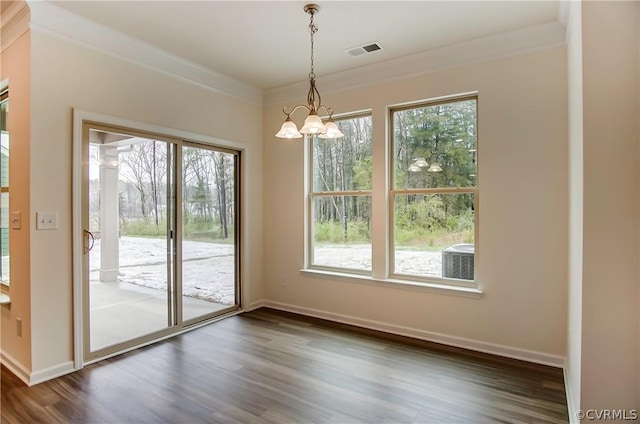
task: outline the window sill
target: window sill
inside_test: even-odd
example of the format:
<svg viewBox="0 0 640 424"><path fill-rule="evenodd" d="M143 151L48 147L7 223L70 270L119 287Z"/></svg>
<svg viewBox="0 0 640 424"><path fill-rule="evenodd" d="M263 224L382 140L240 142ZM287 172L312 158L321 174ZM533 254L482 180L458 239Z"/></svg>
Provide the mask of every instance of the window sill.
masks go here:
<svg viewBox="0 0 640 424"><path fill-rule="evenodd" d="M366 275L361 275L314 269L300 269L301 274L311 277L325 279L329 278L342 281L366 284L384 287L389 287L414 290L449 295L466 297L471 298L481 298L483 295L483 291L477 288L463 287L444 284L395 279L379 279Z"/></svg>
<svg viewBox="0 0 640 424"><path fill-rule="evenodd" d="M2 305L9 306L11 303L9 293L9 288L8 284L3 281L0 281L0 305Z"/></svg>

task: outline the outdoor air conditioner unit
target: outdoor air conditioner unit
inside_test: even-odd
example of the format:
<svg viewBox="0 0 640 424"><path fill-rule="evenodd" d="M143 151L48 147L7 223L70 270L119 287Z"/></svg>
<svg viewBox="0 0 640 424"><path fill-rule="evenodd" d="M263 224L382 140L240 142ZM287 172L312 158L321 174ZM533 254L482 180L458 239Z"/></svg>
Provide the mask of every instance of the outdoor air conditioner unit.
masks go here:
<svg viewBox="0 0 640 424"><path fill-rule="evenodd" d="M442 251L442 276L446 278L451 278L467 280L474 280L474 244L456 244Z"/></svg>

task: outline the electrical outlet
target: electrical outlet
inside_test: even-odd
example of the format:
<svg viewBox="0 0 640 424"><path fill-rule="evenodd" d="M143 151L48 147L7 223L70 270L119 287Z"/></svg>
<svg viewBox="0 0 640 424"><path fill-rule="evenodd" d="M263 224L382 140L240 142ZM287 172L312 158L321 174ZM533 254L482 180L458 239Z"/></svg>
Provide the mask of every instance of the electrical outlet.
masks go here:
<svg viewBox="0 0 640 424"><path fill-rule="evenodd" d="M284 276L280 278L280 286L282 287L286 287L287 285L287 281L285 277Z"/></svg>
<svg viewBox="0 0 640 424"><path fill-rule="evenodd" d="M21 318L17 318L16 321L16 330L17 336L21 337L22 335L22 320Z"/></svg>

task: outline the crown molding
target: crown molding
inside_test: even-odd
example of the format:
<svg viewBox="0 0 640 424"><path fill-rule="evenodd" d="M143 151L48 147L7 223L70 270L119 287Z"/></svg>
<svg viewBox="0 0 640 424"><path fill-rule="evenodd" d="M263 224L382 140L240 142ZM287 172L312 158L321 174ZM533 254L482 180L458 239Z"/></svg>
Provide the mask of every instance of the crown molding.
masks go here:
<svg viewBox="0 0 640 424"><path fill-rule="evenodd" d="M578 0L561 0L558 4L558 20L563 26L568 27L572 4Z"/></svg>
<svg viewBox="0 0 640 424"><path fill-rule="evenodd" d="M17 1L7 8L0 21L2 51L30 29L35 29L84 46L175 77L213 91L259 104L271 105L287 103L299 98L307 90L308 80L280 87L263 90L201 66L107 27L66 11L46 1L38 0ZM370 85L375 83L427 74L442 70L495 60L519 54L566 45L566 31L572 1L560 1L559 6L559 21L529 27L430 50L412 55L380 62L319 77L317 81L324 93L336 92L351 88Z"/></svg>
<svg viewBox="0 0 640 424"><path fill-rule="evenodd" d="M575 37L573 29L575 25L581 26L581 2L577 0L567 0L561 2L559 6L559 20L563 23L566 28L566 44L569 44L572 36Z"/></svg>
<svg viewBox="0 0 640 424"><path fill-rule="evenodd" d="M10 5L0 17L0 51L3 51L19 38L23 34L29 30L30 9L25 1L16 1Z"/></svg>
<svg viewBox="0 0 640 424"><path fill-rule="evenodd" d="M565 45L565 27L559 21L553 22L502 33L394 59L319 77L316 82L324 94L386 81L422 75L437 71L495 60L511 56ZM264 105L280 105L301 98L308 88L308 80L289 85L265 90L264 97Z"/></svg>
<svg viewBox="0 0 640 424"><path fill-rule="evenodd" d="M37 0L28 0L31 11L31 29L41 31L75 43L94 50L111 55L178 78L219 93L231 96L255 103L262 104L262 90L201 66L107 27L69 12L45 1Z"/></svg>

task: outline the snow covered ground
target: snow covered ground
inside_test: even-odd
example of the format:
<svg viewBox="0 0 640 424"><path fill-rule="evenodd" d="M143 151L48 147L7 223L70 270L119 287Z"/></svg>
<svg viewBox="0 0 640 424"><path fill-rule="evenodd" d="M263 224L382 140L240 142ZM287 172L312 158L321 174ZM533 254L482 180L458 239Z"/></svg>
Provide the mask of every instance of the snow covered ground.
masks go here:
<svg viewBox="0 0 640 424"><path fill-rule="evenodd" d="M226 305L233 305L235 300L234 261L234 245L191 241L183 241L183 295L206 300ZM129 237L120 237L120 243L119 260L120 264L119 281L136 284L157 289L166 289L167 279L167 243L164 239ZM91 280L99 280L101 247L100 240L96 240L94 247L91 251Z"/></svg>
<svg viewBox="0 0 640 424"><path fill-rule="evenodd" d="M194 241L183 241L183 295L226 305L233 305L235 301L235 290L234 249L233 245ZM131 237L121 237L119 256L120 266L119 281L130 283L157 289L166 289L167 279L167 242L163 239ZM367 245L345 245L343 246L322 246L315 249L314 264L357 269L371 269L371 247ZM437 276L441 276L441 253L416 250L397 250L395 259L396 273ZM99 238L90 253L91 280L99 280L101 245Z"/></svg>
<svg viewBox="0 0 640 424"><path fill-rule="evenodd" d="M360 270L371 270L371 245L334 245L332 246L317 246L314 253L314 265L318 265L349 268ZM420 250L403 250L397 249L395 259L396 273L401 274L437 276L441 276L441 260L442 256L441 252L436 252Z"/></svg>

